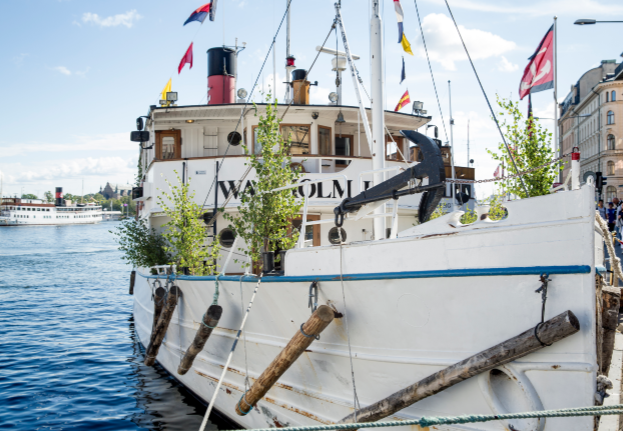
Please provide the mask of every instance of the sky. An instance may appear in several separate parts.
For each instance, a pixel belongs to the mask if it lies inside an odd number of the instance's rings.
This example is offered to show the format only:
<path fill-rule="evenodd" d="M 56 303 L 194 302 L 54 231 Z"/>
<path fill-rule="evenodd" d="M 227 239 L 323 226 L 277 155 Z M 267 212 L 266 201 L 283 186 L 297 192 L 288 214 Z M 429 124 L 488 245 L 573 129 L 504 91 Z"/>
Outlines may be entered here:
<path fill-rule="evenodd" d="M 85 194 L 96 192 L 107 183 L 133 183 L 139 147 L 128 139 L 138 116 L 146 114 L 169 78 L 173 78 L 173 91 L 178 91 L 180 105 L 206 103 L 207 50 L 212 47 L 245 43 L 246 49 L 239 54 L 238 88 L 252 89 L 288 0 L 218 0 L 215 22 L 182 24 L 206 0 L 116 0 L 98 1 L 60 0 L 3 0 L 0 4 L 0 16 L 6 17 L 0 27 L 0 75 L 4 102 L 1 107 L 0 160 L 4 196 L 31 192 L 39 196 L 59 185 L 67 193 L 80 194 L 83 181 Z M 620 35 L 623 24 L 572 25 L 576 19 L 623 20 L 623 2 L 615 0 L 448 0 L 492 104 L 497 95 L 517 100 L 518 86 L 528 58 L 558 15 L 558 101 L 562 101 L 581 74 L 608 58 L 621 61 Z M 451 84 L 455 160 L 458 166 L 467 164 L 467 123 L 470 122 L 470 153 L 478 179 L 491 178 L 497 165 L 485 150 L 496 149 L 500 139 L 450 18 L 444 0 L 417 0 L 447 129 L 449 114 L 448 80 Z M 404 30 L 415 55 L 405 55 L 397 41 L 397 23 L 392 0 L 382 0 L 382 11 L 385 35 L 385 108 L 392 109 L 407 88 L 413 100 L 422 101 L 434 124 L 439 126 L 441 140 L 446 140 L 422 46 L 414 0 L 401 0 L 405 15 Z M 309 68 L 334 19 L 334 0 L 292 0 L 292 23 L 291 46 L 299 68 Z M 342 0 L 342 13 L 352 51 L 363 58 L 356 63 L 369 91 L 369 0 Z M 312 90 L 311 103 L 328 103 L 327 95 L 335 89 L 330 55 L 321 54 L 309 77 L 320 84 Z M 551 119 L 554 114 L 553 90 L 533 94 L 534 115 Z M 277 82 L 284 81 L 285 25 L 276 39 Z M 194 44 L 194 66 L 177 74 L 177 65 L 192 40 Z M 273 80 L 272 54 L 259 78 L 259 90 L 267 91 Z M 350 80 L 345 80 L 344 104 L 357 105 Z M 477 188 L 478 197 L 488 196 L 494 189 L 490 184 Z M 407 80 L 400 85 L 401 56 L 405 56 Z M 332 33 L 326 45 L 335 48 L 336 38 Z M 553 120 L 543 120 L 544 126 L 553 127 Z M 277 92 L 283 99 L 283 87 L 278 84 Z"/>

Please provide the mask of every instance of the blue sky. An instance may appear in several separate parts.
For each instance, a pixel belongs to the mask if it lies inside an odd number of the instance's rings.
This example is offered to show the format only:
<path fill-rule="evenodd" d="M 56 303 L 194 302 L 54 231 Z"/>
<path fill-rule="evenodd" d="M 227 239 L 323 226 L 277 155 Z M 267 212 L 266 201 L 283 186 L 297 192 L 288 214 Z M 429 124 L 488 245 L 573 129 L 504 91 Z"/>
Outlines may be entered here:
<path fill-rule="evenodd" d="M 4 194 L 41 193 L 62 185 L 68 193 L 80 193 L 83 178 L 86 192 L 94 192 L 107 182 L 133 182 L 138 147 L 128 139 L 136 117 L 145 114 L 169 78 L 173 76 L 173 90 L 179 92 L 179 104 L 205 104 L 207 59 L 205 52 L 213 46 L 246 42 L 246 50 L 240 54 L 238 87 L 251 88 L 286 5 L 286 0 L 219 0 L 215 22 L 181 24 L 204 0 L 151 1 L 5 0 L 0 3 L 0 16 L 5 17 L 1 26 L 0 77 L 3 84 L 2 129 L 0 136 L 0 170 L 4 175 Z M 523 68 L 556 14 L 559 18 L 559 101 L 582 74 L 605 58 L 620 61 L 622 24 L 572 25 L 576 18 L 623 20 L 623 3 L 619 0 L 449 0 L 490 98 L 494 101 L 496 93 L 515 99 Z M 443 0 L 418 0 L 444 114 L 448 120 L 448 80 L 452 80 L 456 164 L 466 164 L 466 120 L 470 119 L 471 153 L 479 178 L 490 178 L 496 166 L 484 149 L 497 147 L 498 136 L 457 38 Z M 413 100 L 422 100 L 434 124 L 441 124 L 421 43 L 413 0 L 401 0 L 405 15 L 405 33 L 413 46 L 415 56 L 405 55 L 408 79 L 402 85 L 398 84 L 402 52 L 398 43 L 393 1 L 385 0 L 383 6 L 386 41 L 386 107 L 391 110 L 407 87 Z M 333 0 L 292 1 L 292 48 L 299 68 L 309 67 L 334 18 Z M 352 50 L 363 57 L 357 64 L 368 87 L 369 69 L 368 0 L 342 0 L 342 10 Z M 322 54 L 310 77 L 320 85 L 313 90 L 312 103 L 325 103 L 334 86 L 329 57 Z M 537 116 L 553 117 L 553 94 L 548 90 L 532 97 Z M 277 39 L 277 82 L 284 78 L 285 31 Z M 194 67 L 177 74 L 178 64 L 190 42 L 194 41 Z M 272 81 L 272 56 L 261 79 L 265 90 Z M 347 81 L 344 94 L 346 104 L 356 104 L 351 84 Z M 335 47 L 335 36 L 331 36 L 327 45 Z M 481 196 L 493 190 L 482 187 Z"/>

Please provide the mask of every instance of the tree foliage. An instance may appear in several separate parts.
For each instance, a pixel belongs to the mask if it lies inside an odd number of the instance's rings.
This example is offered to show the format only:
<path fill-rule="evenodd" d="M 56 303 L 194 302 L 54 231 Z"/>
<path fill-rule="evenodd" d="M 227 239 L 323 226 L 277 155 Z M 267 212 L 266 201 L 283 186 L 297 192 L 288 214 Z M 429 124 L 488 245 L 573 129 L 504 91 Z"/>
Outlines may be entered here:
<path fill-rule="evenodd" d="M 206 227 L 202 219 L 203 212 L 202 207 L 194 201 L 194 193 L 189 192 L 189 181 L 184 185 L 175 170 L 178 184 L 173 186 L 166 178 L 170 193 L 163 191 L 158 197 L 159 204 L 169 218 L 163 235 L 167 242 L 166 251 L 171 254 L 172 264 L 176 264 L 180 272 L 183 268 L 187 268 L 190 275 L 212 275 L 217 274 L 217 260 L 220 256 L 220 245 L 217 237 L 210 245 L 205 245 Z"/>
<path fill-rule="evenodd" d="M 137 220 L 131 219 L 126 219 L 117 226 L 115 231 L 109 231 L 116 236 L 115 240 L 119 243 L 119 250 L 123 251 L 125 256 L 121 257 L 135 267 L 149 267 L 168 264 L 170 257 L 166 250 L 166 244 L 162 235 L 158 234 L 155 230 L 148 227 L 146 221 L 142 219 Z"/>
<path fill-rule="evenodd" d="M 22 194 L 21 197 L 23 199 L 38 199 L 38 198 L 35 194 L 31 194 L 30 193 L 26 194 Z"/>
<path fill-rule="evenodd" d="M 289 151 L 291 144 L 290 137 L 286 141 L 280 132 L 280 121 L 277 117 L 277 103 L 273 104 L 267 103 L 265 115 L 260 115 L 257 130 L 256 143 L 261 146 L 261 152 L 255 155 L 246 145 L 243 147 L 256 174 L 252 189 L 248 188 L 242 191 L 237 216 L 225 213 L 224 217 L 232 223 L 234 231 L 245 241 L 247 247 L 238 250 L 250 257 L 252 261 L 260 261 L 262 252 L 290 249 L 296 244 L 299 232 L 291 226 L 303 203 L 298 201 L 292 189 L 272 193 L 271 190 L 296 183 L 301 175 L 300 169 L 291 167 L 291 158 Z M 259 114 L 255 105 L 255 116 Z"/>
<path fill-rule="evenodd" d="M 504 219 L 507 215 L 507 211 L 503 204 L 504 200 L 504 194 L 502 193 L 492 195 L 492 196 L 478 203 L 480 205 L 489 205 L 489 219 L 495 221 Z M 477 216 L 476 211 L 466 207 L 464 214 L 460 217 L 460 222 L 464 224 L 471 224 L 477 220 Z M 435 219 L 447 214 L 449 213 L 443 210 L 443 206 L 438 206 L 430 217 L 430 220 Z"/>
<path fill-rule="evenodd" d="M 538 120 L 531 115 L 526 118 L 519 109 L 519 103 L 497 96 L 497 102 L 502 111 L 498 114 L 501 119 L 500 124 L 507 142 L 512 152 L 518 171 L 516 169 L 503 143 L 498 144 L 499 153 L 487 149 L 488 153 L 497 161 L 503 164 L 507 175 L 511 175 L 537 167 L 555 158 L 555 153 L 551 146 L 552 133 L 542 127 Z M 531 197 L 548 194 L 561 168 L 560 164 L 555 163 L 521 176 Z M 527 197 L 520 178 L 502 180 L 499 184 L 502 190 L 522 198 Z"/>
<path fill-rule="evenodd" d="M 54 201 L 54 196 L 51 191 L 46 191 L 44 194 L 45 199 L 47 203 L 53 203 Z"/>

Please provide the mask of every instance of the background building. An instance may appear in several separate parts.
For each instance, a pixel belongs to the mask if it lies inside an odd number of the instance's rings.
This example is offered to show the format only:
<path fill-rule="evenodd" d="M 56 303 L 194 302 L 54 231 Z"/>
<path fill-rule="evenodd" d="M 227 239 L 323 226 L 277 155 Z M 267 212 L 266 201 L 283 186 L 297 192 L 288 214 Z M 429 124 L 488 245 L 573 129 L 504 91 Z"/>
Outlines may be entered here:
<path fill-rule="evenodd" d="M 129 184 L 121 185 L 123 184 L 113 184 L 107 183 L 104 188 L 100 187 L 100 192 L 104 197 L 106 199 L 118 199 L 122 197 L 131 195 L 132 186 Z"/>
<path fill-rule="evenodd" d="M 617 64 L 615 60 L 603 60 L 600 66 L 587 71 L 571 88 L 561 107 L 561 117 L 559 123 L 559 132 L 563 154 L 570 152 L 575 146 L 579 147 L 581 154 L 581 178 L 584 179 L 586 174 L 601 171 L 608 179 L 603 191 L 603 199 L 608 203 L 615 197 L 623 198 L 623 170 L 623 64 Z M 563 181 L 567 177 L 570 167 L 569 162 L 563 171 Z"/>

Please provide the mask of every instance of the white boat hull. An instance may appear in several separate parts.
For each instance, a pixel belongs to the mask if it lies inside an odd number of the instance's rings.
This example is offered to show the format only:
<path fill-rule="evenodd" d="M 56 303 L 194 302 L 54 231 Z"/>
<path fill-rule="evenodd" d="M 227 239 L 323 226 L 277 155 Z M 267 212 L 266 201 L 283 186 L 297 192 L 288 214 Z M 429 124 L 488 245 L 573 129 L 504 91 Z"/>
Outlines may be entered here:
<path fill-rule="evenodd" d="M 290 250 L 286 259 L 286 276 L 263 278 L 246 327 L 246 363 L 244 342 L 240 341 L 214 407 L 244 428 L 258 428 L 333 423 L 353 412 L 353 390 L 347 340 L 351 340 L 356 387 L 361 406 L 369 405 L 439 370 L 534 327 L 541 319 L 541 295 L 537 293 L 540 273 L 548 273 L 551 279 L 546 307 L 546 320 L 569 309 L 579 318 L 580 332 L 491 372 L 473 378 L 410 406 L 385 420 L 466 414 L 486 414 L 590 406 L 594 404 L 596 371 L 595 266 L 604 265 L 600 231 L 596 231 L 591 188 L 509 203 L 509 218 L 499 223 L 482 222 L 469 226 L 450 226 L 447 220 L 436 220 L 402 233 L 399 239 L 343 245 L 342 266 L 345 306 L 340 279 L 340 248 L 335 246 Z M 219 279 L 219 303 L 223 308 L 223 317 L 187 375 L 179 376 L 176 371 L 182 355 L 193 339 L 205 311 L 212 302 L 215 286 L 214 277 L 180 277 L 175 281 L 183 293 L 157 358 L 160 364 L 205 401 L 210 400 L 256 283 L 251 277 L 226 276 Z M 319 279 L 319 303 L 330 305 L 344 317 L 336 318 L 322 334 L 247 416 L 237 416 L 234 408 L 244 392 L 246 368 L 252 384 L 311 314 L 308 306 L 309 284 Z M 444 427 L 439 429 L 497 430 L 510 425 L 519 430 L 593 430 L 593 417 L 482 423 Z M 154 278 L 137 277 L 134 307 L 136 328 L 142 344 L 148 345 L 153 317 L 152 291 Z"/>

